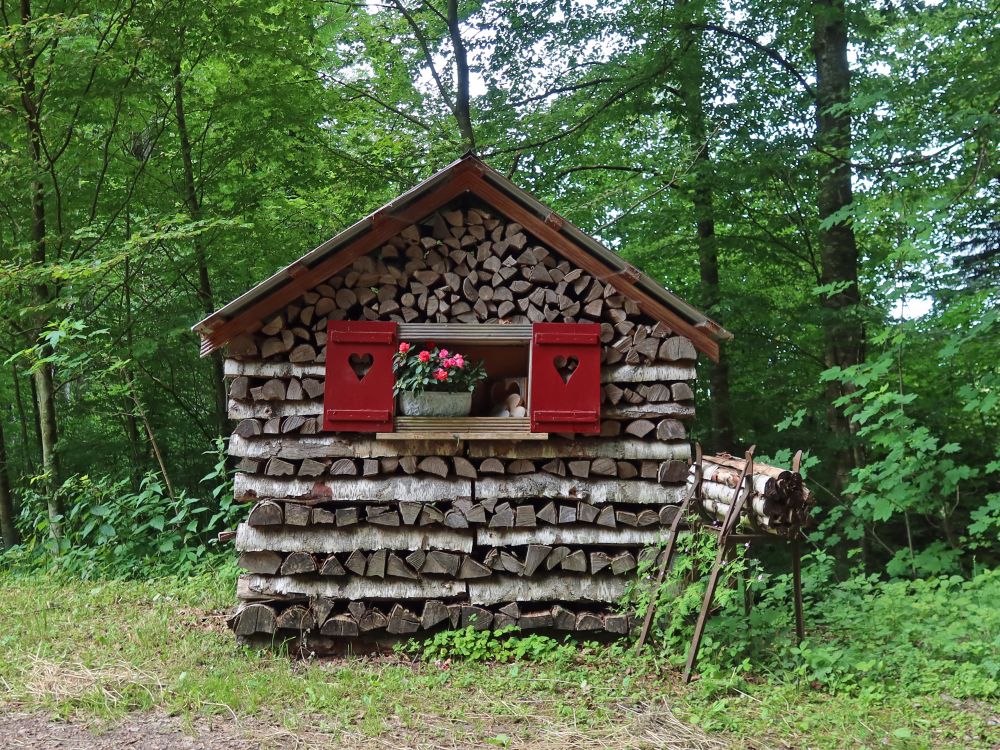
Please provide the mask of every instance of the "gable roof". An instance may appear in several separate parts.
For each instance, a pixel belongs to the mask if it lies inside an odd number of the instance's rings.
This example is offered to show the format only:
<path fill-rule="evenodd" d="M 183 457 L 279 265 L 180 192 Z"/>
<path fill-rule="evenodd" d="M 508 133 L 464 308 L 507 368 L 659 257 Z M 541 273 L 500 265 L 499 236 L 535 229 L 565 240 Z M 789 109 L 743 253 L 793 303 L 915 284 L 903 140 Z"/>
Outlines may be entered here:
<path fill-rule="evenodd" d="M 255 330 L 264 319 L 382 244 L 407 226 L 422 219 L 468 191 L 512 221 L 516 221 L 542 243 L 635 301 L 643 312 L 691 340 L 697 349 L 717 361 L 720 341 L 731 339 L 732 334 L 593 238 L 581 231 L 475 156 L 469 153 L 324 243 L 191 327 L 202 336 L 201 353 L 203 357 L 242 333 Z"/>

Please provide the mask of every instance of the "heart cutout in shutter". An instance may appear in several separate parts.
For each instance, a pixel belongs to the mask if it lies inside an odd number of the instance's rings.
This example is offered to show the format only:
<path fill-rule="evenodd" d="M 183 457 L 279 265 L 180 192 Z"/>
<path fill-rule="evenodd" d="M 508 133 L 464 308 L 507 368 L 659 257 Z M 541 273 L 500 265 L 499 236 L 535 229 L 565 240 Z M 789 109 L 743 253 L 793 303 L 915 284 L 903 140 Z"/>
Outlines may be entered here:
<path fill-rule="evenodd" d="M 353 353 L 348 356 L 348 362 L 352 370 L 360 383 L 371 368 L 373 363 L 373 356 L 369 353 L 361 354 Z"/>
<path fill-rule="evenodd" d="M 574 356 L 567 357 L 562 355 L 557 355 L 553 361 L 555 368 L 559 374 L 564 383 L 567 384 L 577 368 L 579 364 L 579 360 Z"/>

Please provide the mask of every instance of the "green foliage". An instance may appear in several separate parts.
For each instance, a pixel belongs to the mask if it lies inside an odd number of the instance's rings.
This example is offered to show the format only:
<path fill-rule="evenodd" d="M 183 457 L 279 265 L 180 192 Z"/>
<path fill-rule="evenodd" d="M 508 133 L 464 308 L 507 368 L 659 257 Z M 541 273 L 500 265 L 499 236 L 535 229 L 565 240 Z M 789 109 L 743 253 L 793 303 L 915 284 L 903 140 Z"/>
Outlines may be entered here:
<path fill-rule="evenodd" d="M 477 630 L 471 625 L 463 629 L 443 630 L 424 640 L 414 640 L 398 646 L 401 651 L 417 656 L 426 661 L 439 661 L 456 659 L 477 662 L 493 662 L 502 663 L 524 660 L 547 662 L 568 659 L 575 655 L 576 649 L 567 639 L 562 642 L 550 637 L 537 634 L 522 636 L 511 634 L 517 632 L 515 628 L 505 628 L 497 630 Z"/>
<path fill-rule="evenodd" d="M 162 478 L 150 472 L 141 479 L 138 490 L 133 490 L 125 480 L 74 474 L 57 489 L 67 511 L 63 521 L 63 535 L 56 541 L 50 536 L 45 497 L 33 490 L 24 494 L 22 512 L 22 527 L 29 530 L 20 549 L 8 554 L 13 565 L 26 568 L 40 567 L 87 579 L 140 578 L 192 574 L 219 565 L 221 550 L 216 546 L 215 535 L 238 522 L 242 509 L 233 502 L 220 441 L 217 465 L 204 479 L 206 496 L 190 495 L 183 490 L 172 497 Z"/>
<path fill-rule="evenodd" d="M 807 639 L 795 646 L 791 576 L 769 574 L 743 557 L 724 570 L 715 599 L 717 607 L 707 625 L 699 660 L 700 688 L 708 696 L 724 696 L 734 691 L 747 691 L 762 672 L 805 689 L 862 696 L 867 700 L 885 700 L 892 694 L 916 697 L 943 691 L 956 699 L 989 699 L 1000 696 L 1000 612 L 994 604 L 1000 593 L 1000 571 L 984 570 L 970 579 L 944 575 L 909 581 L 885 581 L 859 573 L 839 583 L 834 579 L 835 561 L 828 555 L 816 551 L 803 570 Z M 714 559 L 714 544 L 693 534 L 682 541 L 682 552 L 665 583 L 654 620 L 653 642 L 671 665 L 683 665 L 704 590 L 704 579 Z M 749 615 L 744 613 L 744 589 L 754 601 Z M 747 569 L 749 584 L 743 585 L 743 568 Z M 637 601 L 641 613 L 646 603 Z"/>
<path fill-rule="evenodd" d="M 956 576 L 929 577 L 921 580 L 883 582 L 872 576 L 859 576 L 831 586 L 814 599 L 809 611 L 813 631 L 803 644 L 788 651 L 795 672 L 804 682 L 820 684 L 830 692 L 846 691 L 884 699 L 892 691 L 914 696 L 944 692 L 956 698 L 990 699 L 1000 695 L 1000 615 L 994 603 L 1000 592 L 1000 571 L 986 571 L 969 580 Z"/>

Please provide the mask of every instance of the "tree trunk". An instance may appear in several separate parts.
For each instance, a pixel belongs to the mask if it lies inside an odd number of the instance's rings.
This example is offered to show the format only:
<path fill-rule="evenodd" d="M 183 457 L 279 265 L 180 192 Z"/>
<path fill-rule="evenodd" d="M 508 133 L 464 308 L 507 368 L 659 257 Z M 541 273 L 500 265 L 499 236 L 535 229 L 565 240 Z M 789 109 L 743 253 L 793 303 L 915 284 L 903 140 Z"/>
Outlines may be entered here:
<path fill-rule="evenodd" d="M 448 0 L 447 16 L 449 32 L 455 56 L 457 90 L 455 100 L 455 116 L 467 151 L 475 151 L 476 145 L 474 132 L 471 120 L 469 68 L 466 49 L 462 38 L 458 12 L 458 0 Z"/>
<path fill-rule="evenodd" d="M 852 204 L 850 85 L 851 73 L 848 58 L 848 34 L 843 0 L 813 0 L 814 32 L 812 45 L 817 71 L 816 91 L 817 97 L 815 144 L 819 154 L 819 166 L 817 207 L 820 220 L 825 221 Z M 828 367 L 849 367 L 861 361 L 864 331 L 859 313 L 858 252 L 851 219 L 845 218 L 819 230 L 822 284 L 837 287 L 823 298 L 824 318 L 825 362 Z M 841 408 L 833 406 L 832 401 L 848 392 L 847 387 L 832 381 L 827 388 L 829 426 L 836 444 L 834 486 L 839 493 L 846 484 L 850 470 L 858 463 L 853 444 L 851 424 Z"/>
<path fill-rule="evenodd" d="M 32 408 L 32 421 L 36 428 L 34 435 L 38 453 L 34 457 L 31 452 L 31 441 L 29 437 L 29 419 L 20 384 L 20 374 L 16 362 L 11 362 L 11 374 L 18 417 L 21 443 L 21 456 L 22 464 L 21 469 L 22 473 L 33 473 L 36 460 L 41 451 L 37 416 L 36 412 Z"/>
<path fill-rule="evenodd" d="M 11 492 L 11 486 L 7 462 L 6 445 L 5 447 L 2 419 L 0 422 L 0 535 L 2 539 L 3 548 L 6 549 L 18 544 L 20 540 L 14 520 L 15 516 Z"/>
<path fill-rule="evenodd" d="M 196 222 L 202 220 L 202 208 L 195 180 L 191 141 L 187 126 L 184 99 L 184 85 L 180 57 L 174 65 L 174 83 L 175 109 L 184 173 L 184 199 L 191 217 Z M 217 350 L 211 355 L 213 368 L 213 386 L 215 401 L 215 420 L 219 436 L 227 433 L 227 396 L 225 387 L 222 351 Z M 210 315 L 215 309 L 213 293 L 208 269 L 206 249 L 202 235 L 198 234 L 193 238 L 198 268 L 198 297 L 205 315 Z"/>
<path fill-rule="evenodd" d="M 21 23 L 27 30 L 24 34 L 24 60 L 21 72 L 21 102 L 24 110 L 29 149 L 35 172 L 30 184 L 32 214 L 31 229 L 34 262 L 43 267 L 47 259 L 46 214 L 45 188 L 40 176 L 43 172 L 42 129 L 34 72 L 35 56 L 30 28 L 32 21 L 30 0 L 20 0 Z M 39 416 L 43 471 L 46 477 L 49 519 L 52 536 L 59 538 L 61 531 L 62 504 L 56 492 L 60 483 L 59 464 L 57 450 L 57 420 L 53 371 L 51 365 L 43 364 L 34 371 L 33 376 Z M 51 291 L 46 283 L 39 283 L 34 286 L 35 303 L 41 311 L 35 320 L 38 331 L 43 331 L 48 323 L 47 308 L 51 300 Z"/>
<path fill-rule="evenodd" d="M 686 27 L 686 44 L 681 60 L 685 81 L 681 84 L 687 131 L 696 152 L 692 172 L 694 184 L 691 196 L 696 222 L 696 235 L 698 248 L 702 307 L 710 316 L 722 298 L 719 279 L 718 244 L 715 230 L 714 207 L 714 191 L 715 167 L 711 157 L 708 130 L 706 123 L 703 88 L 705 73 L 701 44 L 701 38 L 704 19 Z M 719 361 L 708 365 L 711 394 L 710 404 L 711 426 L 709 445 L 715 451 L 730 450 L 735 444 L 734 428 L 732 423 L 728 364 L 724 350 L 720 350 Z"/>

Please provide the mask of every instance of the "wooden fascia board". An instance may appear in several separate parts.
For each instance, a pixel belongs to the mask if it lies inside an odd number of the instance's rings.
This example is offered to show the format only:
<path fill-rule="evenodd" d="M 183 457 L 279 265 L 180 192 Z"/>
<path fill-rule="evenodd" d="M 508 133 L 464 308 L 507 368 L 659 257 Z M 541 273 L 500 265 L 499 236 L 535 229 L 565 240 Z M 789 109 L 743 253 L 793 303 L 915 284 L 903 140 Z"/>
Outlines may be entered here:
<path fill-rule="evenodd" d="M 613 286 L 619 291 L 635 301 L 643 311 L 692 341 L 693 345 L 714 361 L 719 361 L 719 344 L 707 334 L 644 292 L 624 274 L 609 267 L 505 193 L 482 179 L 477 178 L 472 181 L 471 191 L 492 206 L 520 224 L 540 241 L 548 245 L 588 272 Z"/>
<path fill-rule="evenodd" d="M 205 336 L 207 346 L 203 344 L 201 354 L 205 356 L 293 301 L 304 292 L 316 286 L 388 240 L 408 225 L 423 218 L 469 189 L 479 170 L 464 168 L 460 162 L 451 178 L 412 203 L 395 211 L 376 214 L 372 229 L 348 244 L 323 261 L 296 274 L 290 280 L 230 320 L 223 322 Z"/>

